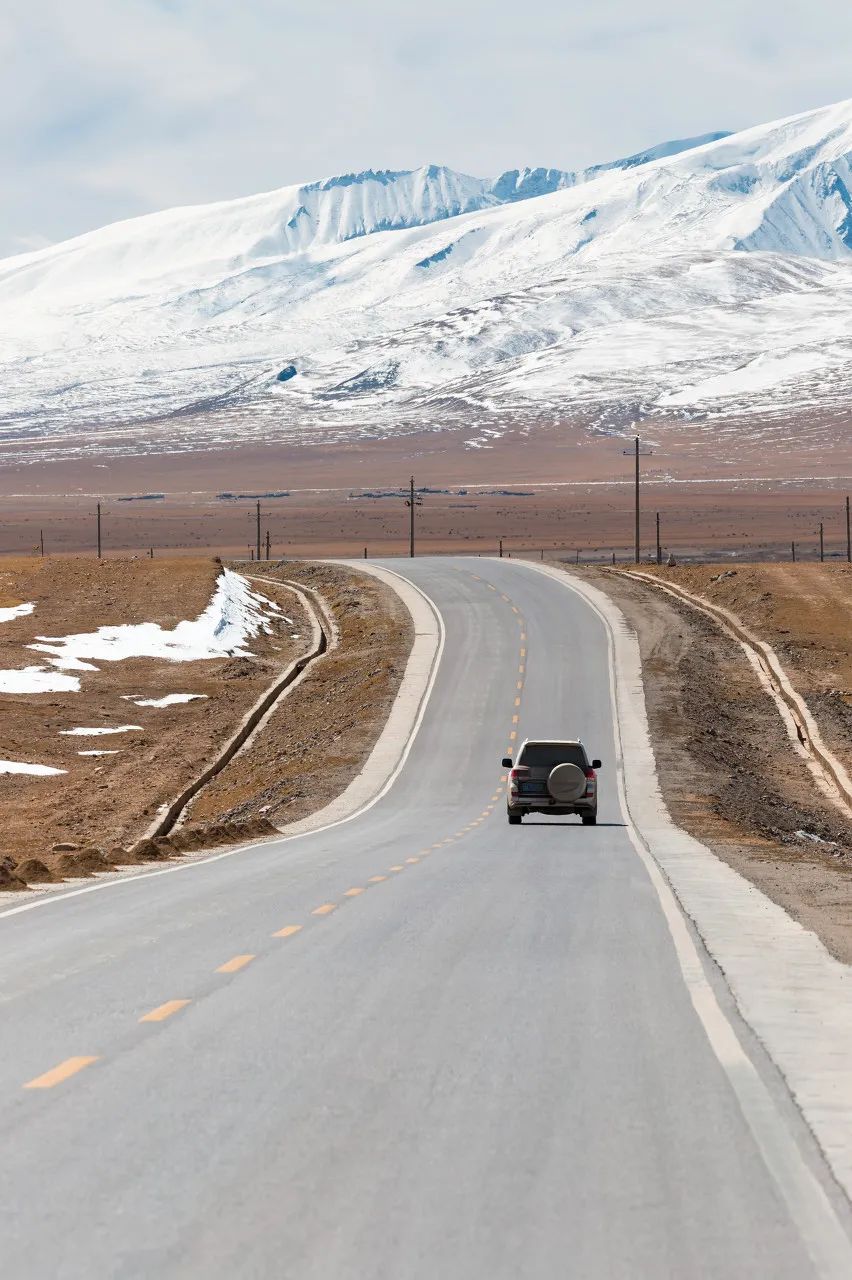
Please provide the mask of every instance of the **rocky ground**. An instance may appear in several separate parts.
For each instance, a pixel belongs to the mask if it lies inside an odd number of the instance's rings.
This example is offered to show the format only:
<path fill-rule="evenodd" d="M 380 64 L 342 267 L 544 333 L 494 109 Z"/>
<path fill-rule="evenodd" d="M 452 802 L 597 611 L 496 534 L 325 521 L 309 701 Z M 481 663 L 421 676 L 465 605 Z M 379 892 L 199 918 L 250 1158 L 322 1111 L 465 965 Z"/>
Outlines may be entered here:
<path fill-rule="evenodd" d="M 638 635 L 642 657 L 649 722 L 663 793 L 674 819 L 820 937 L 837 957 L 852 963 L 852 830 L 836 807 L 818 791 L 807 768 L 793 749 L 777 712 L 739 648 L 711 620 L 646 584 L 612 572 L 589 570 L 592 580 L 615 600 Z M 852 571 L 840 566 L 744 566 L 702 566 L 655 571 L 735 611 L 760 636 L 776 648 L 797 690 L 806 697 L 830 746 L 851 767 L 852 629 L 846 620 L 852 609 Z"/>

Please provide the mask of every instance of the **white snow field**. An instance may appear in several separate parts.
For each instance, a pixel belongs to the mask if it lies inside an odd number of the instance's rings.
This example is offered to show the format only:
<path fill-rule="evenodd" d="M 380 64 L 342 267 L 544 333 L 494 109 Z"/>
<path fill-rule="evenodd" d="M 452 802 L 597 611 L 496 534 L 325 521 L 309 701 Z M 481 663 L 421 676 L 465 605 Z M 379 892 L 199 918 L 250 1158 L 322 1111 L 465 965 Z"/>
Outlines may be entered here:
<path fill-rule="evenodd" d="M 56 667 L 77 669 L 81 661 L 120 661 L 132 658 L 150 658 L 184 662 L 229 656 L 251 656 L 245 646 L 257 633 L 271 631 L 270 618 L 280 615 L 280 607 L 252 590 L 246 578 L 225 568 L 219 578 L 211 601 L 198 619 L 179 622 L 172 630 L 165 630 L 157 622 L 100 627 L 96 632 L 56 637 L 38 637 L 39 642 L 27 647 L 52 656 L 51 661 Z M 170 701 L 190 701 L 195 695 L 174 695 Z M 137 705 L 167 705 L 161 701 Z"/>
<path fill-rule="evenodd" d="M 100 627 L 96 632 L 56 637 L 38 637 L 38 642 L 25 647 L 49 655 L 47 667 L 29 666 L 22 669 L 0 670 L 0 693 L 20 694 L 80 691 L 80 679 L 65 671 L 98 671 L 95 661 L 119 661 L 131 658 L 152 658 L 183 662 L 231 656 L 251 656 L 246 644 L 261 632 L 271 633 L 271 620 L 285 620 L 280 606 L 252 590 L 247 578 L 230 570 L 223 569 L 209 604 L 198 618 L 178 623 L 172 630 L 165 630 L 155 623 L 132 624 Z M 185 703 L 207 695 L 181 693 L 148 700 L 137 695 L 130 699 L 140 706 L 163 707 Z M 114 729 L 80 730 L 61 732 L 87 733 L 124 731 Z"/>
<path fill-rule="evenodd" d="M 852 367 L 852 100 L 731 135 L 674 143 L 581 174 L 527 169 L 489 182 L 440 168 L 349 175 L 220 204 L 177 209 L 116 224 L 58 245 L 0 262 L 0 435 L 14 461 L 16 440 L 27 438 L 26 457 L 194 448 L 273 439 L 320 442 L 465 422 L 477 446 L 509 422 L 569 412 L 605 430 L 660 414 L 670 419 L 789 413 L 790 406 L 834 409 L 847 401 Z"/>

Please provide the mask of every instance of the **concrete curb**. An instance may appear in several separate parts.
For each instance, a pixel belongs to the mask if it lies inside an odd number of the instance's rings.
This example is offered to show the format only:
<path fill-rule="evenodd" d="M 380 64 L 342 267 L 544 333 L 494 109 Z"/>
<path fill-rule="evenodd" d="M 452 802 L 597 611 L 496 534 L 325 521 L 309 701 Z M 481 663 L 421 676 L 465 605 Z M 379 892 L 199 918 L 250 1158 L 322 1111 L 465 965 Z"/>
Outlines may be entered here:
<path fill-rule="evenodd" d="M 603 619 L 612 641 L 614 696 L 626 807 L 641 840 L 726 979 L 740 1013 L 772 1057 L 845 1195 L 852 1198 L 852 969 L 832 957 L 815 934 L 807 930 L 699 842 L 675 826 L 662 799 L 648 725 L 639 644 L 619 609 L 602 591 L 565 571 L 530 565 L 582 596 Z"/>
<path fill-rule="evenodd" d="M 361 771 L 338 797 L 312 815 L 279 829 L 285 837 L 303 834 L 347 820 L 384 794 L 402 767 L 419 725 L 433 683 L 443 646 L 443 624 L 436 608 L 424 593 L 396 572 L 378 566 L 344 561 L 328 561 L 353 570 L 363 572 L 382 581 L 400 597 L 411 615 L 414 628 L 414 640 L 397 694 L 385 725 Z"/>

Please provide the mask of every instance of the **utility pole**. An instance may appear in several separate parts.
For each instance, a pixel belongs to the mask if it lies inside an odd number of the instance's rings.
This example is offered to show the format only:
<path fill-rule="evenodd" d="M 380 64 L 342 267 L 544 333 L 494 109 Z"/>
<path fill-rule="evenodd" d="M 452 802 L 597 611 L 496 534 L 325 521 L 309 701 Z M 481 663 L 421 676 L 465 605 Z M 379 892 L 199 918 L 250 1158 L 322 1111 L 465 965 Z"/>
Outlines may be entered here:
<path fill-rule="evenodd" d="M 365 546 L 363 550 L 363 557 L 366 561 L 367 557 L 367 547 Z"/>
<path fill-rule="evenodd" d="M 415 481 L 413 475 L 410 479 L 409 490 L 409 496 L 406 500 L 406 504 L 409 508 L 409 557 L 414 559 L 415 551 L 415 506 L 422 505 L 422 499 L 415 497 Z"/>
<path fill-rule="evenodd" d="M 633 454 L 635 470 L 634 483 L 634 558 L 636 564 L 640 564 L 640 438 L 637 434 L 634 441 L 634 449 L 621 451 L 626 455 Z M 646 450 L 645 453 L 650 454 L 652 450 Z"/>
<path fill-rule="evenodd" d="M 850 499 L 847 494 L 845 501 L 846 529 L 846 554 L 847 562 L 852 562 L 852 528 L 850 525 Z"/>
<path fill-rule="evenodd" d="M 41 557 L 44 557 L 44 541 L 43 530 L 40 530 L 40 553 Z"/>
<path fill-rule="evenodd" d="M 266 532 L 265 545 L 265 557 L 268 562 L 270 559 L 270 533 L 268 528 Z"/>
<path fill-rule="evenodd" d="M 261 511 L 260 502 L 258 499 L 256 506 L 256 558 L 259 562 L 261 558 Z"/>
<path fill-rule="evenodd" d="M 662 554 L 660 538 L 660 513 L 656 511 L 656 561 L 657 565 L 662 565 Z"/>
<path fill-rule="evenodd" d="M 796 545 L 794 540 L 791 544 L 792 560 L 793 563 L 796 563 Z"/>
<path fill-rule="evenodd" d="M 154 555 L 154 551 L 153 547 L 149 547 L 149 556 L 153 561 Z"/>
<path fill-rule="evenodd" d="M 820 563 L 824 562 L 824 527 L 823 522 L 820 522 L 819 527 Z"/>
<path fill-rule="evenodd" d="M 640 465 L 639 461 L 640 451 L 640 439 L 638 435 L 635 439 L 635 522 L 634 545 L 634 556 L 636 565 L 640 563 L 640 489 L 639 485 L 640 477 Z"/>
<path fill-rule="evenodd" d="M 99 561 L 102 556 L 101 522 L 101 503 L 98 501 L 97 508 L 97 554 Z"/>
<path fill-rule="evenodd" d="M 502 536 L 499 540 L 499 558 L 503 558 L 503 541 Z"/>

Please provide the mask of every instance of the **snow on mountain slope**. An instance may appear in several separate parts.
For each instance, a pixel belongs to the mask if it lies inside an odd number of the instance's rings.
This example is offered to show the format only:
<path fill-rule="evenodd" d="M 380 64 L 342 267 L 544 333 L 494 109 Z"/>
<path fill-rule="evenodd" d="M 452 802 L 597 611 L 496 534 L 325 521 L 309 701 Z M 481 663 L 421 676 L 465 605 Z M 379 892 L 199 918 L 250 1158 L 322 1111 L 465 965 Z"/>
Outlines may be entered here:
<path fill-rule="evenodd" d="M 473 426 L 472 441 L 509 419 L 574 412 L 614 428 L 643 415 L 785 413 L 791 404 L 835 404 L 848 395 L 852 358 L 852 101 L 745 131 L 670 144 L 580 174 L 522 169 L 489 182 L 436 167 L 350 176 L 215 205 L 169 211 L 105 228 L 51 248 L 0 262 L 0 439 L 38 432 L 52 450 L 70 449 L 87 422 L 91 448 L 160 448 L 179 435 L 184 446 L 251 436 L 320 440 L 462 421 Z M 162 419 L 134 437 L 111 437 L 110 425 Z"/>

